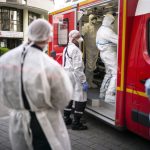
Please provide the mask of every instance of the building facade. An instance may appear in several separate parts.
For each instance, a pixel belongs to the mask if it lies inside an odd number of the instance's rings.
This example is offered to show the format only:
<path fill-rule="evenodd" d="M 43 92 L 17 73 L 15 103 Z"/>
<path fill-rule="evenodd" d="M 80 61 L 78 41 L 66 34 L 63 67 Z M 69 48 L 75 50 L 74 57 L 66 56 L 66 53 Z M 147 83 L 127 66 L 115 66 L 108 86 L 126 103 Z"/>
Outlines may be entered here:
<path fill-rule="evenodd" d="M 38 0 L 0 0 L 0 49 L 11 49 L 19 45 L 24 41 L 27 41 L 27 29 L 29 24 L 34 20 L 38 18 L 43 18 L 48 19 L 48 13 L 53 7 L 53 2 L 50 0 L 42 0 L 44 1 Z"/>

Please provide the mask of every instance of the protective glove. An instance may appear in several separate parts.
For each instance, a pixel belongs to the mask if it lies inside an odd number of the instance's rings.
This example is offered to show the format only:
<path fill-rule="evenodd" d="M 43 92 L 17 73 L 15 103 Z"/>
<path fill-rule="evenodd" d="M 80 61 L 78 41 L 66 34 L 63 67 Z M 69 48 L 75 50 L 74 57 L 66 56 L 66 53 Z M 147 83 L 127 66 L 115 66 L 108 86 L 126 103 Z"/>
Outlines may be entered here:
<path fill-rule="evenodd" d="M 150 79 L 147 79 L 145 83 L 145 90 L 147 95 L 150 101 Z"/>
<path fill-rule="evenodd" d="M 81 85 L 83 86 L 83 91 L 87 92 L 89 87 L 87 82 L 85 82 Z"/>

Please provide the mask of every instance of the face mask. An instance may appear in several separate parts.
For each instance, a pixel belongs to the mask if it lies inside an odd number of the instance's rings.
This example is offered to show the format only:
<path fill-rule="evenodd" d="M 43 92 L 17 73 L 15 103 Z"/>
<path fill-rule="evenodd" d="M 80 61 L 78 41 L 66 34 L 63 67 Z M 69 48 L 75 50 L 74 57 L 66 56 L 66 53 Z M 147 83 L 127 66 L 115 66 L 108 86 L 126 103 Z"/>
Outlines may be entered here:
<path fill-rule="evenodd" d="M 81 43 L 83 40 L 83 38 L 81 37 L 75 40 L 79 43 Z"/>
<path fill-rule="evenodd" d="M 91 21 L 93 23 L 91 24 L 96 24 L 97 20 L 95 19 Z"/>

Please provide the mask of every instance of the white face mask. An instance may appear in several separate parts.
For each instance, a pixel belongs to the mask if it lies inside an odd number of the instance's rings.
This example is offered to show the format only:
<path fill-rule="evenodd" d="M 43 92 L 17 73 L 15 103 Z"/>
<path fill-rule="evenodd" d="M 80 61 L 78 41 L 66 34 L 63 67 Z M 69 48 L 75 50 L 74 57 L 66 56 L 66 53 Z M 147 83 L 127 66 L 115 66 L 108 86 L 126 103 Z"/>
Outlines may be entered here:
<path fill-rule="evenodd" d="M 83 38 L 81 37 L 75 40 L 79 43 L 81 43 L 83 40 Z"/>
<path fill-rule="evenodd" d="M 90 22 L 94 25 L 98 22 L 96 21 L 98 20 L 94 19 Z"/>

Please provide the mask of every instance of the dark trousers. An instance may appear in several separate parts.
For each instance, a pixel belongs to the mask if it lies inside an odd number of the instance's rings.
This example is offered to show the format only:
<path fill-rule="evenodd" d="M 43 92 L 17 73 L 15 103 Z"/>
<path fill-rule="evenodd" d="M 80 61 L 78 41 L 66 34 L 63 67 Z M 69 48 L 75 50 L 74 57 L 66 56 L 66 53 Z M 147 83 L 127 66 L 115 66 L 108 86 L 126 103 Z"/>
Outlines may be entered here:
<path fill-rule="evenodd" d="M 80 102 L 74 101 L 75 103 L 74 109 L 72 106 L 73 106 L 73 100 L 71 100 L 64 110 L 64 117 L 68 118 L 67 117 L 69 118 L 71 114 L 72 111 L 74 115 L 74 121 L 78 120 L 78 124 L 80 120 L 80 119 L 83 115 L 86 105 L 86 102 Z"/>

